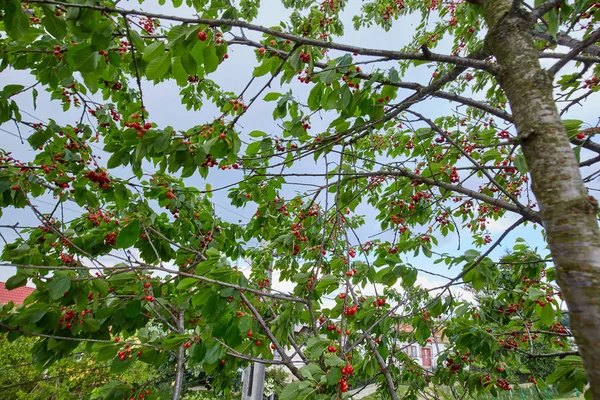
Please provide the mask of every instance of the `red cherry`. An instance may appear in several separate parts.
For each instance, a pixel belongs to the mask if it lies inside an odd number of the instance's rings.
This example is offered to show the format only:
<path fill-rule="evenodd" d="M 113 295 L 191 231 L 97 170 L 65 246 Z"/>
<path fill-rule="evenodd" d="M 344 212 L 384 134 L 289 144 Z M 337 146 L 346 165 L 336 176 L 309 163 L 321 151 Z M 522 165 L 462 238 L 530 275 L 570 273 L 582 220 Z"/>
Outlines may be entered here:
<path fill-rule="evenodd" d="M 256 340 L 255 343 L 256 346 L 260 346 L 261 344 L 260 340 Z"/>
<path fill-rule="evenodd" d="M 581 132 L 577 134 L 576 137 L 577 139 L 581 140 L 585 138 L 586 136 L 586 134 L 582 132 Z"/>
<path fill-rule="evenodd" d="M 207 39 L 207 35 L 205 31 L 199 31 L 197 35 L 199 40 L 204 41 Z"/>
<path fill-rule="evenodd" d="M 220 139 L 225 139 L 226 138 L 226 134 L 224 133 L 222 133 L 219 135 Z"/>
<path fill-rule="evenodd" d="M 144 284 L 144 288 L 149 288 L 151 287 L 151 283 L 149 282 L 145 282 Z"/>
<path fill-rule="evenodd" d="M 253 334 L 252 330 L 248 330 L 247 335 L 248 337 L 252 337 L 253 335 Z"/>
<path fill-rule="evenodd" d="M 265 49 L 266 48 L 262 47 L 261 48 L 260 47 L 258 51 L 260 55 L 261 53 L 261 55 L 265 53 Z"/>
<path fill-rule="evenodd" d="M 222 359 L 221 362 L 222 365 L 225 365 L 226 361 L 225 359 Z"/>
<path fill-rule="evenodd" d="M 119 336 L 118 338 L 117 336 L 114 340 L 115 342 L 119 342 L 120 340 Z"/>

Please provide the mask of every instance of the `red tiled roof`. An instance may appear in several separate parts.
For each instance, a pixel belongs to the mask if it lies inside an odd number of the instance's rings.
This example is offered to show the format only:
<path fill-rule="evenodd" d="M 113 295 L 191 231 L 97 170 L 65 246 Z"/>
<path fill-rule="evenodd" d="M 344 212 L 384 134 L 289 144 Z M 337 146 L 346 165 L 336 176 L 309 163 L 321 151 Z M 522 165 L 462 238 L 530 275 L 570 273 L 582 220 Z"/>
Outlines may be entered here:
<path fill-rule="evenodd" d="M 0 304 L 7 304 L 11 301 L 17 305 L 22 304 L 27 296 L 32 293 L 36 289 L 28 287 L 21 287 L 11 290 L 6 289 L 4 282 L 0 282 Z"/>
<path fill-rule="evenodd" d="M 409 324 L 397 324 L 396 327 L 397 330 L 403 332 L 410 333 L 414 332 L 414 328 Z M 442 326 L 440 329 L 434 332 L 433 332 L 436 338 L 439 342 L 444 343 L 448 342 L 448 338 L 444 337 L 443 338 L 443 333 L 444 329 Z"/>

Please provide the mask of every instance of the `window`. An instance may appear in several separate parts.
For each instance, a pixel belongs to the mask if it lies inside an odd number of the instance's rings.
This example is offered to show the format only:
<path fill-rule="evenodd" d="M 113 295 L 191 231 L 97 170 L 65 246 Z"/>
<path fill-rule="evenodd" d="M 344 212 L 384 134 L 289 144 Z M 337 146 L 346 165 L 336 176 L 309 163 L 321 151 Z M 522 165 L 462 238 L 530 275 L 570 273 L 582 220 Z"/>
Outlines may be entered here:
<path fill-rule="evenodd" d="M 417 357 L 417 349 L 415 345 L 410 345 L 407 349 L 407 355 L 411 357 Z"/>

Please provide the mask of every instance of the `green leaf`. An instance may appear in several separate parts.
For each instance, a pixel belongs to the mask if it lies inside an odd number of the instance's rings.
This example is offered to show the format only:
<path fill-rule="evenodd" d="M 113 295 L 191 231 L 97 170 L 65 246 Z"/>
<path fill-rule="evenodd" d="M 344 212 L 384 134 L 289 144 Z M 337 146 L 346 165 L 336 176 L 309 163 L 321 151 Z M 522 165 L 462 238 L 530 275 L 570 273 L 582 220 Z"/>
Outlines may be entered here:
<path fill-rule="evenodd" d="M 5 288 L 8 290 L 12 290 L 21 287 L 25 286 L 27 282 L 27 276 L 17 274 L 17 275 L 12 276 L 7 280 L 5 284 Z"/>
<path fill-rule="evenodd" d="M 134 245 L 139 238 L 140 235 L 141 225 L 139 220 L 135 220 L 131 222 L 125 227 L 121 230 L 116 239 L 116 243 L 119 248 L 128 248 Z"/>
<path fill-rule="evenodd" d="M 181 62 L 185 70 L 188 74 L 189 75 L 193 76 L 197 74 L 198 72 L 198 64 L 195 59 L 191 54 L 187 53 L 181 56 Z"/>
<path fill-rule="evenodd" d="M 176 81 L 179 86 L 186 86 L 188 82 L 188 74 L 182 64 L 180 57 L 174 57 L 172 65 L 172 74 Z"/>
<path fill-rule="evenodd" d="M 570 119 L 571 120 L 563 120 L 562 122 L 566 130 L 569 137 L 573 136 L 578 133 L 581 128 L 582 124 L 583 126 L 583 121 Z"/>
<path fill-rule="evenodd" d="M 142 304 L 140 300 L 136 299 L 129 302 L 127 304 L 124 311 L 126 316 L 130 318 L 134 318 L 138 316 L 139 316 L 140 313 L 142 308 Z"/>
<path fill-rule="evenodd" d="M 172 47 L 178 46 L 182 44 L 188 34 L 190 28 L 186 25 L 182 24 L 183 25 L 177 25 L 172 28 L 169 32 L 167 36 L 169 41 L 169 46 Z"/>
<path fill-rule="evenodd" d="M 300 60 L 300 53 L 299 51 L 295 51 L 290 55 L 288 59 L 288 62 L 295 72 L 301 68 L 302 64 Z"/>
<path fill-rule="evenodd" d="M 97 353 L 96 357 L 98 361 L 104 361 L 112 359 L 117 353 L 120 347 L 119 345 L 111 343 L 95 343 L 92 347 L 93 352 Z"/>
<path fill-rule="evenodd" d="M 77 46 L 70 48 L 67 54 L 67 58 L 70 62 L 75 70 L 82 72 L 96 72 L 98 65 L 99 59 L 99 55 L 98 51 L 93 50 L 90 44 L 82 43 Z"/>
<path fill-rule="evenodd" d="M 246 335 L 247 332 L 252 329 L 253 325 L 253 322 L 251 317 L 248 316 L 244 316 L 239 319 L 238 325 L 239 331 L 240 329 L 241 334 Z"/>
<path fill-rule="evenodd" d="M 168 350 L 172 350 L 176 349 L 184 343 L 188 341 L 189 340 L 191 336 L 190 335 L 178 334 L 172 334 L 165 339 L 162 344 L 163 349 Z"/>
<path fill-rule="evenodd" d="M 277 99 L 283 95 L 281 93 L 273 92 L 271 92 L 266 95 L 263 100 L 268 102 L 277 100 Z"/>
<path fill-rule="evenodd" d="M 352 94 L 348 86 L 346 85 L 345 85 L 340 88 L 339 93 L 340 91 L 340 96 L 337 105 L 338 109 L 345 109 L 350 103 L 352 99 Z"/>
<path fill-rule="evenodd" d="M 330 293 L 334 290 L 339 286 L 339 282 L 337 277 L 333 275 L 324 275 L 316 286 L 315 289 L 320 292 Z"/>
<path fill-rule="evenodd" d="M 268 135 L 265 132 L 257 130 L 255 130 L 249 133 L 250 138 L 251 137 L 263 137 Z"/>
<path fill-rule="evenodd" d="M 163 132 L 163 133 L 159 135 L 157 139 L 154 142 L 154 151 L 158 153 L 162 153 L 167 150 L 170 144 L 171 138 L 171 134 L 168 132 Z"/>
<path fill-rule="evenodd" d="M 310 92 L 308 99 L 308 103 L 307 103 L 311 111 L 317 110 L 319 108 L 322 98 L 324 89 L 324 85 L 316 84 Z"/>
<path fill-rule="evenodd" d="M 126 358 L 123 360 L 117 357 L 112 360 L 113 361 L 111 365 L 111 373 L 116 374 L 120 374 L 124 372 L 132 365 L 135 360 L 132 356 L 132 358 Z"/>
<path fill-rule="evenodd" d="M 337 367 L 333 368 L 330 368 L 329 372 L 327 375 L 327 382 L 329 386 L 336 386 L 342 377 L 341 368 Z"/>
<path fill-rule="evenodd" d="M 313 394 L 315 390 L 311 382 L 303 381 L 298 381 L 288 384 L 282 391 L 280 396 L 280 400 L 301 400 L 308 399 Z"/>
<path fill-rule="evenodd" d="M 86 318 L 84 321 L 84 330 L 91 333 L 99 331 L 101 325 L 100 321 L 96 320 L 97 319 L 90 317 L 92 318 Z"/>
<path fill-rule="evenodd" d="M 142 57 L 143 60 L 149 62 L 154 59 L 165 53 L 165 46 L 163 42 L 161 41 L 157 41 L 149 45 L 144 49 Z"/>
<path fill-rule="evenodd" d="M 328 70 L 323 72 L 319 74 L 319 78 L 322 83 L 328 84 L 333 83 L 336 79 L 336 70 L 334 69 L 330 69 Z"/>
<path fill-rule="evenodd" d="M 66 36 L 67 32 L 67 28 L 65 20 L 62 18 L 57 16 L 55 10 L 49 7 L 43 7 L 44 19 L 43 17 L 42 23 L 45 29 L 53 36 L 57 39 L 61 40 Z"/>
<path fill-rule="evenodd" d="M 181 291 L 186 291 L 201 281 L 195 278 L 187 277 L 188 278 L 184 278 L 177 284 L 177 289 Z"/>
<path fill-rule="evenodd" d="M 214 72 L 217 68 L 219 64 L 219 58 L 218 58 L 215 46 L 210 45 L 204 48 L 203 54 L 205 70 L 207 74 Z"/>
<path fill-rule="evenodd" d="M 27 32 L 30 28 L 29 20 L 24 11 L 21 5 L 21 2 L 17 0 L 7 0 L 4 4 L 5 15 L 3 20 L 6 27 L 6 30 L 9 36 L 18 41 L 24 38 Z"/>
<path fill-rule="evenodd" d="M 549 11 L 548 16 L 548 32 L 552 37 L 556 39 L 556 36 L 558 32 L 560 24 L 560 16 L 555 8 L 554 7 Z"/>
<path fill-rule="evenodd" d="M 334 354 L 330 355 L 325 358 L 325 363 L 327 366 L 336 367 L 344 366 L 347 363 L 338 356 Z"/>
<path fill-rule="evenodd" d="M 146 67 L 146 75 L 148 79 L 159 79 L 163 77 L 168 71 L 171 64 L 171 57 L 169 53 L 167 53 L 155 58 L 151 61 L 149 63 Z"/>
<path fill-rule="evenodd" d="M 323 375 L 323 372 L 320 367 L 316 364 L 309 364 L 300 368 L 299 371 L 303 377 L 307 379 L 308 380 L 314 381 L 319 379 L 319 377 Z"/>
<path fill-rule="evenodd" d="M 467 261 L 471 262 L 475 260 L 479 257 L 480 253 L 479 251 L 473 249 L 469 249 L 464 254 Z"/>
<path fill-rule="evenodd" d="M 514 164 L 515 166 L 521 174 L 525 174 L 529 171 L 528 170 L 527 164 L 525 158 L 522 154 L 519 154 L 515 156 L 514 160 Z"/>
<path fill-rule="evenodd" d="M 540 316 L 542 323 L 548 326 L 550 326 L 554 321 L 555 317 L 555 313 L 551 304 L 552 303 L 545 303 L 547 304 L 543 307 L 537 306 L 541 308 Z"/>
<path fill-rule="evenodd" d="M 71 284 L 72 280 L 70 276 L 56 276 L 48 283 L 47 288 L 52 299 L 56 300 L 64 296 L 65 293 L 69 291 Z"/>
<path fill-rule="evenodd" d="M 19 92 L 24 89 L 24 85 L 14 84 L 9 84 L 4 87 L 0 93 L 0 98 L 7 99 L 16 93 Z"/>
<path fill-rule="evenodd" d="M 312 337 L 306 342 L 307 349 L 313 357 L 320 357 L 324 350 L 330 342 L 329 339 L 322 337 Z"/>
<path fill-rule="evenodd" d="M 544 292 L 538 288 L 532 287 L 528 289 L 528 296 L 529 300 L 533 300 L 537 299 L 543 295 L 544 295 Z"/>
<path fill-rule="evenodd" d="M 207 349 L 204 360 L 206 364 L 212 364 L 218 361 L 220 357 L 222 348 L 220 344 L 215 342 L 212 346 Z"/>

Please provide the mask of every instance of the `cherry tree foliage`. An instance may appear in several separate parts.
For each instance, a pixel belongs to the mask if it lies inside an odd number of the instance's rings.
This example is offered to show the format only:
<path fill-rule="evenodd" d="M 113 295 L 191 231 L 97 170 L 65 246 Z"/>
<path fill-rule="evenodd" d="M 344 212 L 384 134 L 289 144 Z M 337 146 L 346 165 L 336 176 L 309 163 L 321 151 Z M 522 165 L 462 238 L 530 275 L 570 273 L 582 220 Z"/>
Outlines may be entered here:
<path fill-rule="evenodd" d="M 29 87 L 1 80 L 0 125 L 18 133 L 29 153 L 0 145 L 0 212 L 17 213 L 34 224 L 2 224 L 2 266 L 16 269 L 6 287 L 36 286 L 22 307 L 1 307 L 0 328 L 12 342 L 22 336 L 38 337 L 31 356 L 42 369 L 82 348 L 110 365 L 115 378 L 97 390 L 104 399 L 165 398 L 149 382 L 125 383 L 116 378 L 138 362 L 159 368 L 172 360 L 170 399 L 182 398 L 186 368 L 201 368 L 216 393 L 229 394 L 239 369 L 253 362 L 283 367 L 293 378 L 280 395 L 282 399 L 342 399 L 365 384 L 376 384 L 383 399 L 456 397 L 514 390 L 520 373 L 541 390 L 551 384 L 564 393 L 578 388 L 589 399 L 600 399 L 600 238 L 596 192 L 600 151 L 595 122 L 568 118 L 582 103 L 597 101 L 600 67 L 600 3 L 590 0 L 424 0 L 365 0 L 348 27 L 339 18 L 354 0 L 280 0 L 290 18 L 256 25 L 260 0 L 160 0 L 160 14 L 139 5 L 110 0 L 3 0 L 0 14 L 0 72 L 25 71 L 32 77 Z M 189 116 L 183 129 L 157 123 L 143 90 L 166 82 L 178 91 Z M 345 42 L 345 31 L 387 30 L 416 20 L 408 46 L 374 40 L 372 49 Z M 236 48 L 251 49 L 254 58 L 235 66 L 252 78 L 238 92 L 223 90 L 218 74 Z M 448 342 L 433 369 L 424 368 L 405 351 L 409 345 L 431 343 L 442 337 Z M 63 107 L 65 114 L 39 120 L 24 111 L 44 93 Z M 228 208 L 253 211 L 249 220 L 237 223 L 222 218 L 214 200 L 217 193 Z M 273 115 L 263 129 L 249 131 L 244 126 L 259 108 Z M 556 372 L 542 377 L 532 362 L 545 358 L 557 359 Z M 76 218 L 65 218 L 64 206 L 79 210 Z M 490 223 L 508 227 L 498 235 L 491 232 Z M 40 207 L 39 199 L 52 203 L 49 209 Z"/>

